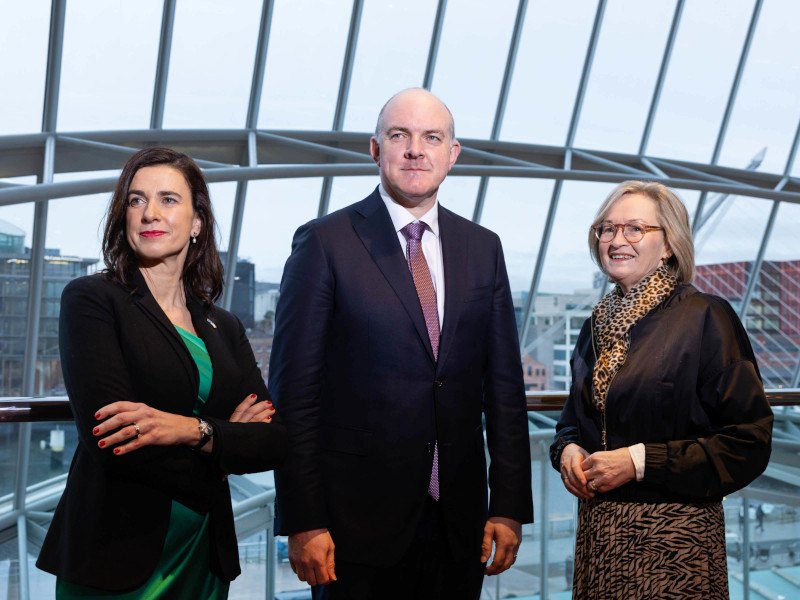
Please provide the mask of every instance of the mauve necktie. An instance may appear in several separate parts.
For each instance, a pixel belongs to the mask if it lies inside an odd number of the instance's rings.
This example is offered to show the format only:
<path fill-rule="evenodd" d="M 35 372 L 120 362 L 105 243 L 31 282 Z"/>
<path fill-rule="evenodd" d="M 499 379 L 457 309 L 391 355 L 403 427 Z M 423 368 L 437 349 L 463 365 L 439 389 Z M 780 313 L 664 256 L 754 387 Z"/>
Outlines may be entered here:
<path fill-rule="evenodd" d="M 423 313 L 434 357 L 437 360 L 440 336 L 440 330 L 436 294 L 428 265 L 422 250 L 421 241 L 426 225 L 422 222 L 412 222 L 400 230 L 407 240 L 407 251 L 408 261 Z M 438 452 L 438 442 L 434 448 L 434 452 L 432 472 L 428 490 L 430 496 L 435 500 L 439 501 Z"/>

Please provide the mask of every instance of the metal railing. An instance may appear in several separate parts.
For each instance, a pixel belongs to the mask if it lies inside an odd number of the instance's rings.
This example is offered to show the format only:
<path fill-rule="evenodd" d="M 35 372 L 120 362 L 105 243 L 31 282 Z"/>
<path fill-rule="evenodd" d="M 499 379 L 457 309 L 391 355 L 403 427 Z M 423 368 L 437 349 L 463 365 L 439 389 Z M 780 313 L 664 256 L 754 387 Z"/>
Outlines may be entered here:
<path fill-rule="evenodd" d="M 24 537 L 19 544 L 21 561 L 27 561 L 29 543 L 41 543 L 53 510 L 64 487 L 66 478 L 65 474 L 27 486 L 25 499 L 15 499 L 13 493 L 0 498 L 0 535 L 13 538 L 15 526 L 17 538 Z M 275 493 L 242 477 L 232 476 L 231 486 L 243 500 L 234 503 L 234 514 L 238 538 L 241 542 L 255 532 L 264 532 L 266 544 L 265 555 L 266 570 L 265 597 L 271 599 L 275 597 L 275 575 L 273 567 L 277 564 L 273 525 Z M 548 472 L 550 468 L 547 452 L 553 433 L 554 419 L 543 412 L 561 411 L 568 392 L 539 391 L 526 394 L 531 423 L 541 428 L 531 430 L 530 437 L 531 450 L 541 464 L 541 473 L 535 474 L 539 482 L 540 500 L 536 510 L 539 515 L 547 515 L 550 511 L 548 504 Z M 72 422 L 72 413 L 67 396 L 41 398 L 21 397 L 0 398 L 0 424 L 18 424 L 22 427 L 33 422 Z M 537 574 L 541 582 L 547 582 L 550 576 L 548 521 L 546 517 L 533 526 L 539 545 L 539 561 Z M 766 394 L 772 407 L 800 406 L 800 389 L 769 389 Z M 776 430 L 773 447 L 794 452 L 800 451 L 800 439 L 793 435 L 782 435 Z M 744 551 L 741 556 L 745 589 L 744 598 L 748 597 L 750 555 Z M 781 418 L 794 430 L 800 422 L 800 416 L 781 411 Z M 28 586 L 20 581 L 20 598 L 27 600 Z M 549 597 L 546 585 L 541 585 L 541 600 Z M 749 496 L 743 491 L 736 494 L 747 504 Z M 749 523 L 749 512 L 744 510 L 744 522 Z"/>

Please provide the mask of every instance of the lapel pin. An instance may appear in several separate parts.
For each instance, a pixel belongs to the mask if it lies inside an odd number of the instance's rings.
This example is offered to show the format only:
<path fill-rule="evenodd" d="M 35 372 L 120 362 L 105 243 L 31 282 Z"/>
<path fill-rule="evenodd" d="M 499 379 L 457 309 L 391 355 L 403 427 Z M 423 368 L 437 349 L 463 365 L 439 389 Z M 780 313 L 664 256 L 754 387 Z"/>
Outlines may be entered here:
<path fill-rule="evenodd" d="M 215 323 L 209 318 L 206 319 L 206 320 L 212 327 L 216 329 L 217 327 Z"/>

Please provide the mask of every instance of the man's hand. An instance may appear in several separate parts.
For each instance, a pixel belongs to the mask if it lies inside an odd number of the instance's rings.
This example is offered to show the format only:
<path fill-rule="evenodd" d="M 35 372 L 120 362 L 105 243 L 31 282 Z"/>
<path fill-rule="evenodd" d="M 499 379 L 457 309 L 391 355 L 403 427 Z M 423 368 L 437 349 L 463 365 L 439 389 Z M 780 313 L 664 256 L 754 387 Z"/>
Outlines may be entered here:
<path fill-rule="evenodd" d="M 506 570 L 515 562 L 521 541 L 521 523 L 509 518 L 499 517 L 490 517 L 485 525 L 482 546 L 481 562 L 487 562 L 491 556 L 492 544 L 494 540 L 495 552 L 491 564 L 486 567 L 485 574 L 490 575 L 498 574 Z"/>
<path fill-rule="evenodd" d="M 327 529 L 318 529 L 294 534 L 288 536 L 288 552 L 290 565 L 300 580 L 312 585 L 328 584 L 336 580 L 334 564 L 334 543 Z"/>

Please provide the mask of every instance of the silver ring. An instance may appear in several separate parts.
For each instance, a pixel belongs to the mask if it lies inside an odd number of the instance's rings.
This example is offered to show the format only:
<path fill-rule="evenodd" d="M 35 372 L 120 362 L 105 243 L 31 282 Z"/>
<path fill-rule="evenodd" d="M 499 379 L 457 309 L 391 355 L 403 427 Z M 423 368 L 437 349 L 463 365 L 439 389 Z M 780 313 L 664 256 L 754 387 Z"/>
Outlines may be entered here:
<path fill-rule="evenodd" d="M 137 439 L 141 437 L 141 434 L 139 425 L 135 422 L 133 422 L 132 425 L 136 433 L 136 435 Z"/>

